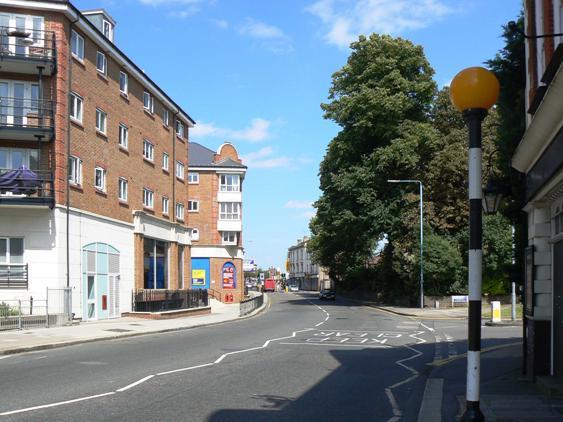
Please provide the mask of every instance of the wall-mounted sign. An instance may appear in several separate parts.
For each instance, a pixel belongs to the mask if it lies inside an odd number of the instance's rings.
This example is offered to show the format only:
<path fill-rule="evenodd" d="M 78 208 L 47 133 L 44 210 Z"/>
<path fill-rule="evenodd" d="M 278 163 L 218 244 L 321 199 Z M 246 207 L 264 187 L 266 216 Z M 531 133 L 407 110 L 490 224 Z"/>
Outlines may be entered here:
<path fill-rule="evenodd" d="M 236 269 L 233 263 L 228 262 L 223 265 L 222 273 L 223 287 L 225 289 L 234 289 L 236 286 Z"/>
<path fill-rule="evenodd" d="M 205 286 L 206 284 L 206 271 L 203 269 L 193 269 L 192 272 L 192 286 Z"/>

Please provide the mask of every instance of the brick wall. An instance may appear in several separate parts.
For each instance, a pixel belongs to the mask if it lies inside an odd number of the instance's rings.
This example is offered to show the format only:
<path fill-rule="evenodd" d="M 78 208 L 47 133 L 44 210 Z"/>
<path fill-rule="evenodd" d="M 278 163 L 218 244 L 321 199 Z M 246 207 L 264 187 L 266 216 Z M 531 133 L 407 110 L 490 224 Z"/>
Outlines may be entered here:
<path fill-rule="evenodd" d="M 244 297 L 244 281 L 243 264 L 241 259 L 210 258 L 210 272 L 211 282 L 216 281 L 210 285 L 213 290 L 221 295 L 221 300 L 225 303 L 225 295 L 232 294 L 234 302 L 240 302 Z M 227 262 L 232 262 L 236 268 L 236 289 L 222 289 L 222 271 L 223 265 Z"/>
<path fill-rule="evenodd" d="M 199 241 L 193 241 L 193 245 L 211 245 L 220 244 L 220 237 L 217 231 L 218 206 L 217 201 L 218 175 L 213 171 L 198 171 L 199 175 L 199 184 L 188 184 L 188 191 L 189 199 L 199 201 L 199 212 L 190 212 L 187 214 L 189 227 L 199 229 Z"/>

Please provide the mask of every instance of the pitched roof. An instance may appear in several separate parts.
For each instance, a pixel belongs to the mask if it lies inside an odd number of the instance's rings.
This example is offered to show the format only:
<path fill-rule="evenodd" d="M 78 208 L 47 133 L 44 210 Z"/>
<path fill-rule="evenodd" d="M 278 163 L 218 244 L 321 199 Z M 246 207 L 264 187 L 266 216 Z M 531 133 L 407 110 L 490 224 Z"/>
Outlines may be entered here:
<path fill-rule="evenodd" d="M 189 142 L 189 152 L 188 156 L 189 160 L 189 167 L 210 167 L 243 168 L 247 168 L 246 166 L 233 160 L 230 158 L 226 158 L 225 160 L 215 163 L 214 160 L 216 152 L 195 142 Z"/>

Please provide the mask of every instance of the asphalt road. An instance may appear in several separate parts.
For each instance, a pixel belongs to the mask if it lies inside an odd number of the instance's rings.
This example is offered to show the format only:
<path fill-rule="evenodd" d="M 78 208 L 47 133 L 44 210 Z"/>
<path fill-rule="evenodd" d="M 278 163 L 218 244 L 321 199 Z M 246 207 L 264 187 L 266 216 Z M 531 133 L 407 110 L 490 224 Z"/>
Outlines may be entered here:
<path fill-rule="evenodd" d="M 340 298 L 335 302 L 319 302 L 314 294 L 271 294 L 271 305 L 267 311 L 255 317 L 234 322 L 182 331 L 86 344 L 13 356 L 0 360 L 0 419 L 10 421 L 278 421 L 400 421 L 417 421 L 428 376 L 438 371 L 452 386 L 446 389 L 444 411 L 449 415 L 455 415 L 458 408 L 455 397 L 463 393 L 465 359 L 456 359 L 465 352 L 465 321 L 422 321 L 381 312 Z M 484 332 L 483 347 L 510 342 L 518 330 L 503 330 L 503 334 Z"/>

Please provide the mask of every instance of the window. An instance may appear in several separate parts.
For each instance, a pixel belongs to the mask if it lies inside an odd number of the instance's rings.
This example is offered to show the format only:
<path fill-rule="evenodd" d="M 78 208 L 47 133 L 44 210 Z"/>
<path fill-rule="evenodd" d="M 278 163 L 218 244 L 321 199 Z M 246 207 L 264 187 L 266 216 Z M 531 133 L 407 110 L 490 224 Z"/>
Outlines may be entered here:
<path fill-rule="evenodd" d="M 24 262 L 23 256 L 24 252 L 24 245 L 23 238 L 11 237 L 13 238 L 0 238 L 0 264 L 23 264 Z"/>
<path fill-rule="evenodd" d="M 177 120 L 176 123 L 176 133 L 179 137 L 183 138 L 184 136 L 184 126 L 182 122 Z"/>
<path fill-rule="evenodd" d="M 239 175 L 225 174 L 220 175 L 220 191 L 225 192 L 238 192 L 240 189 L 240 180 Z"/>
<path fill-rule="evenodd" d="M 169 111 L 165 109 L 163 112 L 163 124 L 168 127 L 169 125 Z"/>
<path fill-rule="evenodd" d="M 84 58 L 84 38 L 74 31 L 72 31 L 71 36 L 71 53 L 76 57 L 81 60 L 85 59 Z"/>
<path fill-rule="evenodd" d="M 149 238 L 144 238 L 143 256 L 144 276 L 144 289 L 164 289 L 168 288 L 168 260 L 169 243 Z"/>
<path fill-rule="evenodd" d="M 179 220 L 183 221 L 184 219 L 184 205 L 181 203 L 176 203 L 176 218 Z"/>
<path fill-rule="evenodd" d="M 77 94 L 73 92 L 70 95 L 70 117 L 75 120 L 79 122 L 82 122 L 83 110 L 83 99 Z"/>
<path fill-rule="evenodd" d="M 232 202 L 220 202 L 220 220 L 240 220 L 240 203 Z"/>
<path fill-rule="evenodd" d="M 154 193 L 151 189 L 144 188 L 143 191 L 143 205 L 148 208 L 153 208 L 154 204 Z"/>
<path fill-rule="evenodd" d="M 178 161 L 176 161 L 176 177 L 177 177 L 183 180 L 184 178 L 184 164 Z"/>
<path fill-rule="evenodd" d="M 154 145 L 147 140 L 145 138 L 143 145 L 143 155 L 147 160 L 152 161 L 154 160 Z"/>
<path fill-rule="evenodd" d="M 188 201 L 188 212 L 198 212 L 199 210 L 199 201 Z"/>
<path fill-rule="evenodd" d="M 168 215 L 169 211 L 169 200 L 167 197 L 163 197 L 162 200 L 162 213 Z"/>
<path fill-rule="evenodd" d="M 195 228 L 193 228 L 191 237 L 193 241 L 198 241 L 199 239 L 199 229 Z"/>
<path fill-rule="evenodd" d="M 188 175 L 188 183 L 193 184 L 198 184 L 199 182 L 199 173 L 195 172 L 189 172 Z"/>
<path fill-rule="evenodd" d="M 96 129 L 100 132 L 104 134 L 106 133 L 106 126 L 107 116 L 105 112 L 98 108 L 96 110 Z"/>
<path fill-rule="evenodd" d="M 68 178 L 71 184 L 77 185 L 81 185 L 82 171 L 82 162 L 79 158 L 74 156 L 70 156 L 68 162 Z"/>
<path fill-rule="evenodd" d="M 105 192 L 106 188 L 106 170 L 100 167 L 96 167 L 95 170 L 95 188 L 97 189 Z"/>
<path fill-rule="evenodd" d="M 128 147 L 128 128 L 125 124 L 120 124 L 119 127 L 119 146 L 125 149 L 129 148 Z"/>
<path fill-rule="evenodd" d="M 126 95 L 128 94 L 128 74 L 121 71 L 120 72 L 120 77 L 119 81 L 120 85 L 120 92 Z"/>
<path fill-rule="evenodd" d="M 118 196 L 119 200 L 126 202 L 127 202 L 128 198 L 128 181 L 124 178 L 119 178 L 118 185 Z"/>
<path fill-rule="evenodd" d="M 44 22 L 43 17 L 33 17 L 32 21 L 33 31 L 32 35 L 33 43 L 34 46 L 41 46 L 41 48 L 44 44 L 44 37 L 43 33 L 44 27 Z"/>
<path fill-rule="evenodd" d="M 99 72 L 105 75 L 106 75 L 107 69 L 107 60 L 106 55 L 102 52 L 98 51 L 97 54 L 96 63 L 96 67 Z"/>
<path fill-rule="evenodd" d="M 103 20 L 103 35 L 111 41 L 113 41 L 112 32 L 112 26 L 110 22 L 106 20 Z"/>
<path fill-rule="evenodd" d="M 169 157 L 168 153 L 164 152 L 163 155 L 162 165 L 162 169 L 168 171 L 169 161 Z"/>
<path fill-rule="evenodd" d="M 143 99 L 144 109 L 148 111 L 152 114 L 154 111 L 154 103 L 152 95 L 149 92 L 145 91 L 143 95 Z"/>
<path fill-rule="evenodd" d="M 18 148 L 10 148 L 0 147 L 0 174 L 5 170 L 14 169 L 20 169 L 24 166 L 32 170 L 38 169 L 38 159 L 39 151 L 38 149 Z"/>
<path fill-rule="evenodd" d="M 237 239 L 236 232 L 226 231 L 227 232 L 222 232 L 222 244 L 226 244 L 235 245 L 237 241 Z"/>

